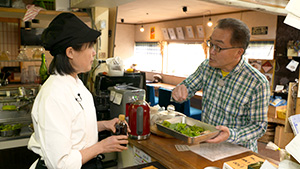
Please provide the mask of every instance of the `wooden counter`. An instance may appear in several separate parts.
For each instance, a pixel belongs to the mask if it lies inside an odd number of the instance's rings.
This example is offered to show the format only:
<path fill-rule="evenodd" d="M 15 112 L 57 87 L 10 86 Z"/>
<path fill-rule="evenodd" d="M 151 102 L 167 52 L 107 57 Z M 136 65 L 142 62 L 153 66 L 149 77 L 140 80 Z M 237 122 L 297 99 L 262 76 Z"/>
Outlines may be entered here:
<path fill-rule="evenodd" d="M 130 144 L 142 150 L 149 155 L 154 159 L 162 164 L 166 167 L 172 169 L 186 168 L 191 169 L 202 169 L 208 166 L 215 166 L 221 168 L 223 167 L 223 163 L 227 161 L 236 159 L 250 155 L 254 154 L 262 158 L 274 163 L 277 165 L 279 164 L 276 161 L 260 155 L 251 151 L 240 154 L 216 161 L 212 162 L 201 156 L 197 154 L 190 151 L 182 152 L 178 152 L 175 147 L 175 144 L 184 144 L 184 142 L 180 140 L 172 138 L 165 138 L 158 136 L 152 134 L 149 139 L 140 141 L 134 140 L 129 140 Z"/>

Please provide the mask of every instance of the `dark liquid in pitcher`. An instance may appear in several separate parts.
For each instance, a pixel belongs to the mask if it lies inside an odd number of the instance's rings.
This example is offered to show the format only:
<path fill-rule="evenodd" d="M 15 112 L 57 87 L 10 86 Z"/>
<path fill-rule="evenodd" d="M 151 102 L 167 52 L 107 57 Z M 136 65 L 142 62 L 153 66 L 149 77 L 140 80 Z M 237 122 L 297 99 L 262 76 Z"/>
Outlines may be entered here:
<path fill-rule="evenodd" d="M 115 135 L 127 135 L 127 127 L 126 123 L 125 123 L 121 121 L 121 122 L 115 125 L 116 131 Z M 128 145 L 126 144 L 121 144 L 121 145 L 126 147 Z"/>

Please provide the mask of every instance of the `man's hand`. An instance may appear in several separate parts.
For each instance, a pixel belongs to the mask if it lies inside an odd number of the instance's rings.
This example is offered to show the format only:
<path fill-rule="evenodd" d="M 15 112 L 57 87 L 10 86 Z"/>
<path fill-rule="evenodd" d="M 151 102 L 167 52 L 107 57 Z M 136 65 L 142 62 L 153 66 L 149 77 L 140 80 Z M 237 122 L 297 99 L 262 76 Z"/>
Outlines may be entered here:
<path fill-rule="evenodd" d="M 230 134 L 229 128 L 224 126 L 216 126 L 216 129 L 220 130 L 220 133 L 215 137 L 211 139 L 205 141 L 208 143 L 220 143 L 227 140 L 229 138 Z"/>
<path fill-rule="evenodd" d="M 178 86 L 172 91 L 172 96 L 174 100 L 178 102 L 182 102 L 186 100 L 188 95 L 188 92 L 186 86 L 183 84 L 182 84 Z"/>

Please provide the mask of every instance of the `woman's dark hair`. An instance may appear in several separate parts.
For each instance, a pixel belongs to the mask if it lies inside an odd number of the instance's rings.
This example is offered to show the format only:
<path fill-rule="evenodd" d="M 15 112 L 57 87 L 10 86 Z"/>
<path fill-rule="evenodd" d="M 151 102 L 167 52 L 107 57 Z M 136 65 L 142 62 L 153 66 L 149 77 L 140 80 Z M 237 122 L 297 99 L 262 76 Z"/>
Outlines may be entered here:
<path fill-rule="evenodd" d="M 62 53 L 60 53 L 55 56 L 54 57 L 49 66 L 49 73 L 51 74 L 55 74 L 55 70 L 58 74 L 62 75 L 69 74 L 67 75 L 74 73 L 75 71 L 71 64 L 70 65 L 69 59 L 64 50 L 64 52 Z M 96 40 L 91 42 L 79 44 L 71 46 L 75 51 L 80 51 L 86 48 L 92 47 L 96 42 Z"/>
<path fill-rule="evenodd" d="M 246 24 L 241 21 L 237 19 L 231 18 L 227 18 L 219 20 L 217 25 L 215 28 L 223 29 L 227 29 L 232 31 L 232 36 L 230 42 L 232 46 L 241 47 L 245 50 L 246 50 L 249 44 L 250 38 L 250 31 Z"/>

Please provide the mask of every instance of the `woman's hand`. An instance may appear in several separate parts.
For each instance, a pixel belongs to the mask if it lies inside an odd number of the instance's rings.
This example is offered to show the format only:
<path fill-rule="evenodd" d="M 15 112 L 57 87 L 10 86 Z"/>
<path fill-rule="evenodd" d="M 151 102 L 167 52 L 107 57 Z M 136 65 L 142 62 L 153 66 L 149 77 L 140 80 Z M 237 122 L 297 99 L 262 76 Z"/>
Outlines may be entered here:
<path fill-rule="evenodd" d="M 215 137 L 211 139 L 205 141 L 208 143 L 220 143 L 227 140 L 229 138 L 230 134 L 229 128 L 225 126 L 216 126 L 216 129 L 220 130 L 220 133 Z"/>
<path fill-rule="evenodd" d="M 172 96 L 174 100 L 178 102 L 182 102 L 186 100 L 188 95 L 188 92 L 186 86 L 183 84 L 182 84 L 178 86 L 172 91 Z"/>
<path fill-rule="evenodd" d="M 119 122 L 119 119 L 117 118 L 113 118 L 115 119 L 107 120 L 99 121 L 97 122 L 98 126 L 98 130 L 99 132 L 105 130 L 111 131 L 115 133 L 115 131 L 116 133 L 115 124 Z"/>
<path fill-rule="evenodd" d="M 82 156 L 82 163 L 84 164 L 97 155 L 102 153 L 119 152 L 120 152 L 129 148 L 119 145 L 121 144 L 128 144 L 128 136 L 124 135 L 114 135 L 104 139 L 90 147 L 80 150 L 80 152 Z"/>
<path fill-rule="evenodd" d="M 108 130 L 113 132 L 114 134 L 116 131 L 115 124 L 119 122 L 119 119 L 117 118 L 113 118 L 115 119 L 104 121 L 100 121 L 96 122 L 98 123 L 98 130 L 99 132 L 104 130 Z M 129 134 L 131 131 L 127 122 L 125 120 L 125 122 L 127 126 L 127 130 Z"/>
<path fill-rule="evenodd" d="M 104 139 L 97 143 L 99 147 L 100 152 L 98 154 L 102 153 L 119 152 L 124 151 L 122 150 L 127 150 L 128 148 L 124 146 L 120 145 L 121 144 L 128 144 L 128 136 L 124 135 L 114 135 L 109 137 L 108 137 Z"/>

